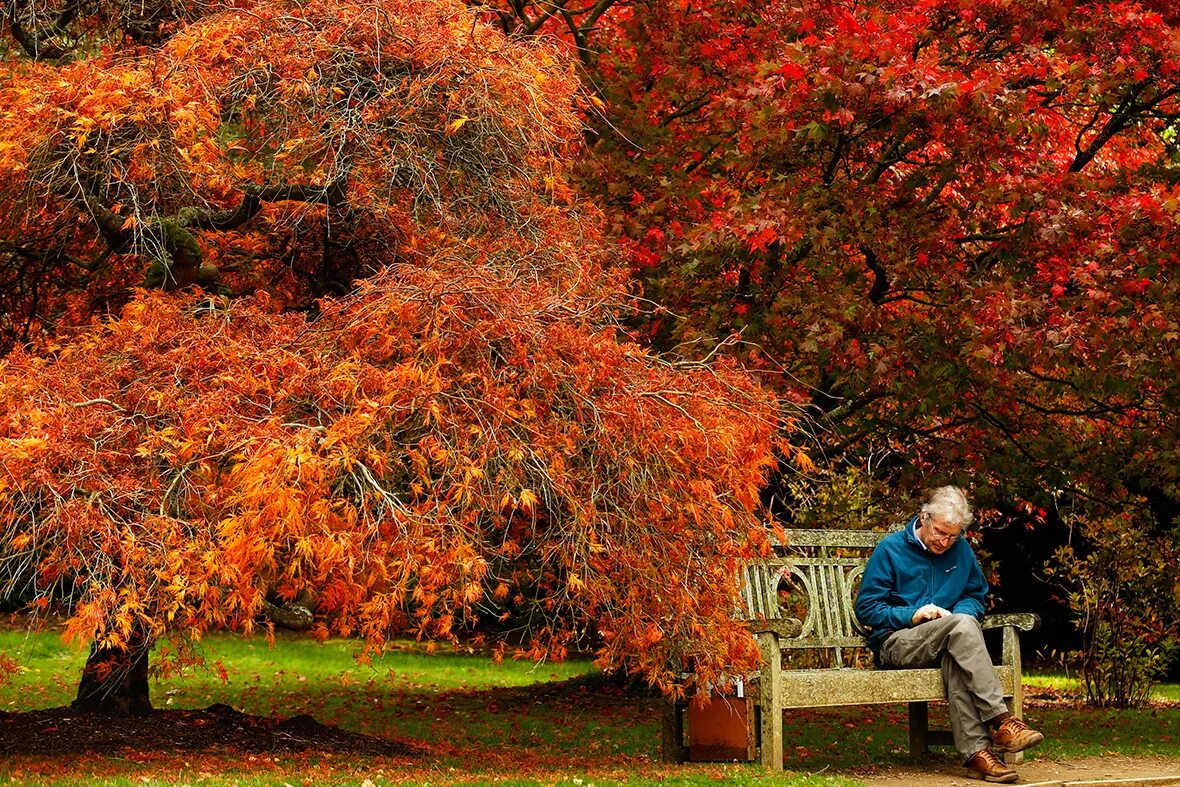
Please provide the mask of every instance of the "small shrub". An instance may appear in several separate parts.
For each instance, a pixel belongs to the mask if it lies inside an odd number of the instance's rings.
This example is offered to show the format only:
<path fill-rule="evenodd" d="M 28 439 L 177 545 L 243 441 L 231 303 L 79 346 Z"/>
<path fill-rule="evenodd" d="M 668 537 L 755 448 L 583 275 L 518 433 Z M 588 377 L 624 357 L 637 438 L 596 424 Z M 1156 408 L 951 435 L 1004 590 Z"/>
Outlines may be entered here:
<path fill-rule="evenodd" d="M 1176 645 L 1168 639 L 1152 644 L 1137 636 L 1130 636 L 1107 624 L 1098 624 L 1087 640 L 1087 651 L 1083 657 L 1082 677 L 1087 699 L 1093 704 L 1120 707 L 1141 707 L 1150 699 L 1153 688 L 1176 652 Z"/>
<path fill-rule="evenodd" d="M 1175 532 L 1151 536 L 1141 522 L 1126 516 L 1078 520 L 1076 532 L 1082 537 L 1079 546 L 1067 545 L 1057 551 L 1048 572 L 1058 577 L 1067 591 L 1066 599 L 1082 635 L 1082 649 L 1077 655 L 1088 702 L 1094 705 L 1114 707 L 1141 707 L 1177 652 L 1176 640 L 1180 632 L 1180 605 L 1176 567 L 1180 556 L 1180 539 Z"/>

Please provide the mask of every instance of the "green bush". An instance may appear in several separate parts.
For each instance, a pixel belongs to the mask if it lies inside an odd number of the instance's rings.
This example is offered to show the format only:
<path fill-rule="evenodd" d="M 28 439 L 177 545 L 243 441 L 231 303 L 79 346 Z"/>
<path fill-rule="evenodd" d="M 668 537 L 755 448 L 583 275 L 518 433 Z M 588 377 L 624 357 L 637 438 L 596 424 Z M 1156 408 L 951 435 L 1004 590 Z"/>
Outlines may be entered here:
<path fill-rule="evenodd" d="M 1060 547 L 1049 570 L 1067 590 L 1066 599 L 1082 635 L 1082 649 L 1077 654 L 1087 698 L 1093 706 L 1136 707 L 1146 703 L 1153 689 L 1177 651 L 1176 641 L 1180 633 L 1180 582 L 1176 568 L 1180 559 L 1180 540 L 1176 528 L 1162 535 L 1150 535 L 1143 523 L 1128 516 L 1076 519 L 1079 544 Z"/>
<path fill-rule="evenodd" d="M 1093 704 L 1120 707 L 1140 707 L 1146 704 L 1159 677 L 1163 674 L 1176 651 L 1176 645 L 1169 640 L 1150 643 L 1141 638 L 1106 624 L 1098 624 L 1088 639 L 1086 656 L 1083 661 L 1083 682 L 1088 700 Z"/>

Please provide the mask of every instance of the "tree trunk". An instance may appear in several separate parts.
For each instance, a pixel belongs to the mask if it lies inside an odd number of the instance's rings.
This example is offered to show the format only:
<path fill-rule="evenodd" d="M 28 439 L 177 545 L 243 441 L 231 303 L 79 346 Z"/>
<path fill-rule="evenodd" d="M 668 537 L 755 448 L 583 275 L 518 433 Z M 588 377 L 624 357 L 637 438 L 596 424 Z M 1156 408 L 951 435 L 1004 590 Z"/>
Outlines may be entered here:
<path fill-rule="evenodd" d="M 148 647 L 143 643 L 130 650 L 102 648 L 93 642 L 86 665 L 83 669 L 77 696 L 71 706 L 78 711 L 123 714 L 146 714 L 151 712 L 148 679 Z"/>
<path fill-rule="evenodd" d="M 304 631 L 310 628 L 314 621 L 314 616 L 306 597 L 302 596 L 298 600 L 279 604 L 275 604 L 269 601 L 264 601 L 263 611 L 266 618 L 276 625 L 294 631 Z"/>

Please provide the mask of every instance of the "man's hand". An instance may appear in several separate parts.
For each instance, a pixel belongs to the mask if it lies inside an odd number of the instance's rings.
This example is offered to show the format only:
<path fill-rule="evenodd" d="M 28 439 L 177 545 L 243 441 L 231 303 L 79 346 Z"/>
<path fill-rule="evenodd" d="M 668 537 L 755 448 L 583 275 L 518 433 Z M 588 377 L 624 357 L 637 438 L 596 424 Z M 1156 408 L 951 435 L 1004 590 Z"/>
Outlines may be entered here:
<path fill-rule="evenodd" d="M 913 616 L 912 623 L 916 625 L 923 622 L 940 618 L 951 614 L 949 611 L 934 604 L 927 604 L 916 611 Z"/>

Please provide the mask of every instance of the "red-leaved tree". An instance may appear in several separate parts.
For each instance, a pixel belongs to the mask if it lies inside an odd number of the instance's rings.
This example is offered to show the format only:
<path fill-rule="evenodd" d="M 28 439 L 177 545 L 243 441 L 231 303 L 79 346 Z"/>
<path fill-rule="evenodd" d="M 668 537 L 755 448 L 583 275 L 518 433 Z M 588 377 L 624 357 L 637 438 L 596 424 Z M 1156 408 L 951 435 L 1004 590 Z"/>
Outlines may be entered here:
<path fill-rule="evenodd" d="M 759 4 L 598 3 L 589 10 L 560 3 L 500 3 L 499 23 L 518 33 L 541 31 L 585 47 L 585 62 L 607 109 L 581 180 L 604 208 L 650 298 L 662 307 L 637 323 L 662 348 L 707 353 L 714 338 L 740 331 L 771 379 L 829 421 L 817 457 L 895 457 L 877 465 L 907 486 L 934 470 L 973 476 L 1009 502 L 1036 495 L 1136 508 L 1146 499 L 1176 498 L 1178 393 L 1173 368 L 1180 338 L 1176 270 L 1180 237 L 1180 12 L 1166 2 L 867 2 L 854 5 L 786 0 Z"/>
<path fill-rule="evenodd" d="M 1147 576 L 1176 549 L 1180 503 L 1180 390 L 1174 373 L 1180 348 L 1180 147 L 1180 11 L 1162 0 L 972 2 L 871 0 L 854 4 L 791 0 L 710 4 L 602 1 L 596 4 L 497 2 L 499 24 L 520 34 L 542 32 L 577 46 L 606 117 L 592 113 L 595 146 L 580 179 L 606 211 L 656 309 L 632 324 L 662 347 L 698 357 L 730 332 L 742 331 L 747 360 L 824 422 L 810 454 L 825 468 L 871 468 L 872 480 L 905 499 L 922 483 L 972 483 L 987 522 L 1037 523 L 1079 519 L 1085 587 L 1137 587 L 1126 576 Z M 1125 622 L 1146 647 L 1178 636 L 1180 585 L 1173 571 L 1160 610 Z M 1151 545 L 1163 558 L 1099 561 L 1124 539 Z M 809 486 L 785 465 L 774 491 L 798 504 Z M 1136 531 L 1112 537 L 1111 526 L 1132 522 Z M 1118 642 L 1107 652 L 1125 654 L 1133 643 Z"/>

